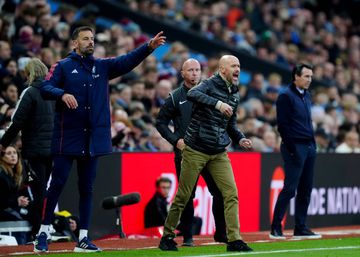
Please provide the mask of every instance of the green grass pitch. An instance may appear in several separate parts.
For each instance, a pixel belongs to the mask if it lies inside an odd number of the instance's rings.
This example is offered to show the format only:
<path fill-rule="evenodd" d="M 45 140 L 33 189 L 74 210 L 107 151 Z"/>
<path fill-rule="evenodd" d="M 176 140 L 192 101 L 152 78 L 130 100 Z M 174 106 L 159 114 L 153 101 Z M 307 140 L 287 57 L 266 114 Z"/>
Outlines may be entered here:
<path fill-rule="evenodd" d="M 55 254 L 48 255 L 51 257 L 64 256 L 74 257 L 81 256 L 89 256 L 93 257 L 98 256 L 105 256 L 110 257 L 114 256 L 129 257 L 155 257 L 176 256 L 209 257 L 243 256 L 272 257 L 270 256 L 283 257 L 337 257 L 360 257 L 360 237 L 354 238 L 330 239 L 315 240 L 293 241 L 254 243 L 249 244 L 254 250 L 254 252 L 244 253 L 230 252 L 226 252 L 226 246 L 224 245 L 201 246 L 191 247 L 179 247 L 179 252 L 164 252 L 156 248 L 152 249 L 131 250 L 113 251 L 104 251 L 100 253 L 85 253 L 81 254 L 77 253 Z"/>

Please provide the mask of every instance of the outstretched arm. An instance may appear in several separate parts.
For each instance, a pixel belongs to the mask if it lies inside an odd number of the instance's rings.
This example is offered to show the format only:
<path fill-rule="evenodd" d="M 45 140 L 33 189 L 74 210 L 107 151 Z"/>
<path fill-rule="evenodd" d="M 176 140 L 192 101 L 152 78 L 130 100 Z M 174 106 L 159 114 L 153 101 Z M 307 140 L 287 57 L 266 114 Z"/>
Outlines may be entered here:
<path fill-rule="evenodd" d="M 134 69 L 138 65 L 149 55 L 157 48 L 165 43 L 166 39 L 163 35 L 163 31 L 161 31 L 147 43 L 133 50 L 127 54 L 112 58 L 102 59 L 107 62 L 109 66 L 109 78 L 111 79 L 127 73 Z"/>

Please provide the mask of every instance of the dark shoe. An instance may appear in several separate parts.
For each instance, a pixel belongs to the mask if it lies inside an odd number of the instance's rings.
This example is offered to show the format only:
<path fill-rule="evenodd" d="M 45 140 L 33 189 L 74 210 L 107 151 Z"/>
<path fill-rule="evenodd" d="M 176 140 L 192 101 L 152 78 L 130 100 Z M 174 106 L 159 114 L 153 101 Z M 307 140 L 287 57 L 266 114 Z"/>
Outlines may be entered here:
<path fill-rule="evenodd" d="M 103 251 L 94 244 L 90 241 L 88 237 L 84 237 L 81 241 L 79 241 L 74 249 L 74 252 L 100 252 Z"/>
<path fill-rule="evenodd" d="M 227 251 L 233 251 L 242 252 L 246 252 L 253 251 L 244 241 L 240 240 L 235 240 L 237 241 L 229 242 L 227 245 Z"/>
<path fill-rule="evenodd" d="M 174 237 L 168 236 L 166 237 L 162 237 L 160 242 L 159 245 L 159 249 L 163 250 L 164 251 L 178 251 L 178 248 L 176 247 L 177 243 L 174 241 Z"/>
<path fill-rule="evenodd" d="M 228 239 L 226 235 L 226 234 L 215 233 L 214 236 L 214 240 L 215 242 L 224 243 L 228 243 Z"/>
<path fill-rule="evenodd" d="M 282 229 L 280 228 L 272 228 L 270 233 L 269 236 L 270 239 L 281 240 L 285 240 L 286 238 L 283 234 Z"/>
<path fill-rule="evenodd" d="M 184 238 L 184 240 L 182 246 L 193 247 L 194 245 L 193 238 Z"/>
<path fill-rule="evenodd" d="M 34 242 L 34 252 L 40 253 L 38 252 L 48 252 L 48 247 L 47 236 L 45 232 L 41 232 L 36 238 Z"/>
<path fill-rule="evenodd" d="M 323 237 L 319 234 L 315 233 L 309 229 L 308 228 L 298 229 L 295 228 L 294 230 L 294 234 L 293 238 L 296 239 L 318 239 Z"/>

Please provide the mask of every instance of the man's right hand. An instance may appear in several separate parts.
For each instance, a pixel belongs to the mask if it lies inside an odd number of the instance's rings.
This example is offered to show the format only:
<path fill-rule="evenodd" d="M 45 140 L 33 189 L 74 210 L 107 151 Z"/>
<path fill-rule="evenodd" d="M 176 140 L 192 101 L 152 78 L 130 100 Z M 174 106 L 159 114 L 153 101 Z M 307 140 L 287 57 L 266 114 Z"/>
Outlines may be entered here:
<path fill-rule="evenodd" d="M 228 117 L 231 117 L 233 113 L 233 109 L 232 108 L 229 104 L 222 102 L 220 106 L 220 107 L 219 111 L 223 114 Z"/>
<path fill-rule="evenodd" d="M 185 144 L 183 139 L 179 139 L 177 142 L 176 146 L 179 150 L 183 150 L 185 148 Z"/>
<path fill-rule="evenodd" d="M 62 101 L 66 104 L 68 108 L 72 109 L 76 109 L 78 106 L 78 105 L 77 101 L 73 95 L 65 93 L 62 97 Z"/>

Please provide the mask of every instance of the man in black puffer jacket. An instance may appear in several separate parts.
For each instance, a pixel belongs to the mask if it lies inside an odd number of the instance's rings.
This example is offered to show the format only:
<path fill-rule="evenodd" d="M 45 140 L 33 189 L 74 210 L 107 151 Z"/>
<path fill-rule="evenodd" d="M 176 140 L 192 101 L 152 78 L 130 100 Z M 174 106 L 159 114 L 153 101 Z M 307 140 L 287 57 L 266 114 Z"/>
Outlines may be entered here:
<path fill-rule="evenodd" d="M 55 101 L 47 101 L 43 100 L 40 94 L 40 86 L 48 70 L 46 66 L 37 58 L 32 58 L 25 67 L 25 71 L 28 77 L 28 82 L 29 86 L 23 91 L 12 118 L 12 122 L 0 141 L 2 148 L 6 148 L 16 137 L 21 130 L 22 150 L 22 155 L 24 159 L 35 173 L 35 177 L 31 187 L 34 199 L 32 203 L 29 220 L 32 225 L 32 236 L 35 236 L 40 227 L 47 182 L 51 172 L 52 166 L 52 161 L 50 149 L 53 127 L 55 105 Z"/>
<path fill-rule="evenodd" d="M 199 83 L 201 75 L 201 65 L 197 60 L 190 58 L 183 63 L 181 74 L 184 80 L 178 88 L 174 90 L 166 100 L 159 113 L 156 120 L 156 127 L 162 136 L 174 146 L 175 158 L 175 166 L 178 180 L 181 173 L 182 150 L 185 148 L 184 138 L 186 130 L 190 124 L 193 105 L 193 102 L 187 100 L 187 95 L 188 91 Z M 212 211 L 214 216 L 216 231 L 214 235 L 214 240 L 218 242 L 227 242 L 223 200 L 221 193 L 209 172 L 205 169 L 200 173 L 204 179 L 213 198 Z M 195 187 L 191 196 L 183 212 L 178 228 L 181 232 L 184 238 L 184 242 L 183 246 L 193 246 L 192 231 L 192 225 L 194 221 L 194 209 L 193 200 L 195 196 Z M 171 121 L 174 123 L 174 131 L 171 131 L 168 126 Z"/>
<path fill-rule="evenodd" d="M 194 186 L 202 169 L 206 167 L 210 173 L 223 196 L 228 240 L 227 251 L 249 251 L 253 250 L 241 239 L 238 211 L 238 198 L 236 185 L 230 161 L 225 148 L 230 144 L 231 140 L 238 142 L 240 146 L 246 149 L 250 149 L 252 144 L 236 126 L 236 111 L 239 102 L 238 83 L 238 79 L 240 72 L 240 62 L 235 56 L 225 55 L 219 61 L 219 73 L 204 81 L 188 91 L 188 100 L 191 100 L 194 104 L 191 120 L 184 139 L 186 145 L 182 152 L 183 158 L 181 165 L 181 171 L 178 190 L 167 217 L 164 227 L 164 232 L 159 247 L 162 250 L 177 250 L 174 231 L 179 220 L 182 212 L 191 195 Z"/>

